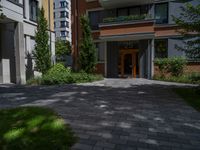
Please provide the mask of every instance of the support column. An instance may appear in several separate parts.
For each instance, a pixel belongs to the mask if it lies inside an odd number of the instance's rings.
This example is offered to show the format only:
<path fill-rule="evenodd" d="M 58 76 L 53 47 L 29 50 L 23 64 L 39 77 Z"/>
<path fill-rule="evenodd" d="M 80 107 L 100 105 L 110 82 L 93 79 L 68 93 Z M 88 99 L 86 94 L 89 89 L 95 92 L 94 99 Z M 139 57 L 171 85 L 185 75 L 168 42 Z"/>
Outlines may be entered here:
<path fill-rule="evenodd" d="M 104 53 L 105 57 L 104 55 L 105 59 L 105 64 L 104 62 L 105 68 L 104 66 L 105 70 L 105 75 L 103 76 L 107 77 L 107 42 L 105 40 L 104 45 Z"/>
<path fill-rule="evenodd" d="M 7 31 L 6 25 L 4 24 L 2 24 L 0 28 L 1 28 L 0 31 L 1 29 L 0 36 L 1 40 L 0 41 L 1 42 L 0 45 L 0 54 L 1 52 L 0 57 L 0 83 L 11 83 L 11 79 L 10 66 L 10 44 L 12 47 L 12 41 L 10 40 L 13 40 L 9 38 L 10 34 Z"/>
<path fill-rule="evenodd" d="M 11 76 L 10 73 L 10 60 L 8 59 L 1 59 L 0 62 L 0 83 L 11 83 L 10 76 Z"/>
<path fill-rule="evenodd" d="M 147 52 L 147 56 L 148 62 L 147 60 L 148 64 L 148 70 L 147 68 L 148 79 L 151 79 L 151 64 L 152 66 L 151 61 L 151 40 L 148 40 L 148 47 Z"/>
<path fill-rule="evenodd" d="M 154 64 L 155 50 L 154 41 L 156 40 L 152 39 L 151 42 L 151 79 L 153 79 L 154 75 Z"/>
<path fill-rule="evenodd" d="M 23 23 L 16 23 L 15 32 L 15 51 L 16 67 L 16 84 L 24 84 L 26 83 L 25 68 L 25 51 L 24 38 L 24 34 Z"/>

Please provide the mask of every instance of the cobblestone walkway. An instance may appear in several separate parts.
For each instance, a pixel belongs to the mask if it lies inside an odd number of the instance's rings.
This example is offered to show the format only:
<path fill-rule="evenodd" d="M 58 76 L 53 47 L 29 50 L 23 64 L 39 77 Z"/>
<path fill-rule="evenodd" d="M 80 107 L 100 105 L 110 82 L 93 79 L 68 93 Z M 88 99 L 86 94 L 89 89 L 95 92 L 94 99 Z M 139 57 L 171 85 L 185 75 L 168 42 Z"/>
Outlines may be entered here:
<path fill-rule="evenodd" d="M 131 80 L 115 79 L 117 80 L 106 79 L 106 80 L 90 84 L 71 85 L 48 87 L 10 86 L 6 86 L 0 85 L 0 108 L 22 106 L 43 106 L 52 108 L 62 116 L 68 124 L 69 123 L 79 138 L 79 142 L 71 149 L 75 150 L 152 150 L 200 150 L 200 113 L 196 111 L 185 103 L 181 98 L 174 94 L 172 90 L 174 86 L 186 86 L 181 84 L 175 84 L 145 80 L 141 79 Z"/>

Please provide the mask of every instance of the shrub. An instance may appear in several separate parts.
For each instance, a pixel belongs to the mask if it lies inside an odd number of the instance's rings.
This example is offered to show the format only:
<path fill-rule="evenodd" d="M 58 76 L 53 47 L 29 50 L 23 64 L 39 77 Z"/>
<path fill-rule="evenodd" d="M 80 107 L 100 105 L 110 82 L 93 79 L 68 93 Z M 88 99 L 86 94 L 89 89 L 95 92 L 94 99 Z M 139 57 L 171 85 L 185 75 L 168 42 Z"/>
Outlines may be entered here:
<path fill-rule="evenodd" d="M 185 83 L 196 84 L 200 84 L 200 74 L 198 73 L 190 73 L 192 74 L 187 74 L 180 76 L 174 76 L 164 77 L 154 76 L 154 79 L 157 80 L 167 81 L 174 82 Z"/>
<path fill-rule="evenodd" d="M 102 80 L 104 78 L 100 75 L 89 74 L 83 71 L 76 73 L 72 72 L 70 68 L 65 68 L 64 65 L 60 64 L 57 64 L 51 68 L 47 73 L 40 78 L 35 78 L 28 81 L 27 84 L 32 85 L 41 85 L 39 84 L 46 85 L 58 85 L 62 84 L 79 83 L 90 82 L 98 80 Z"/>
<path fill-rule="evenodd" d="M 185 58 L 179 57 L 173 57 L 175 58 L 170 58 L 169 61 L 169 71 L 172 75 L 173 76 L 178 76 L 182 75 L 187 62 Z"/>
<path fill-rule="evenodd" d="M 27 84 L 30 85 L 40 85 L 41 83 L 41 77 L 34 77 L 36 78 L 32 78 L 27 81 Z"/>
<path fill-rule="evenodd" d="M 71 74 L 71 69 L 63 67 L 65 66 L 61 64 L 57 64 L 51 68 L 44 76 L 43 74 L 42 80 L 42 84 L 48 85 L 63 84 L 68 83 L 72 83 L 74 82 L 72 77 Z"/>
<path fill-rule="evenodd" d="M 185 58 L 179 57 L 173 57 L 171 58 L 159 58 L 155 59 L 154 64 L 155 62 L 156 67 L 157 65 L 159 69 L 161 74 L 161 77 L 163 77 L 167 74 L 165 73 L 169 73 L 173 76 L 181 76 L 183 74 L 184 68 L 187 62 Z"/>
<path fill-rule="evenodd" d="M 102 75 L 97 75 L 89 74 L 83 71 L 82 71 L 78 73 L 74 73 L 72 74 L 73 80 L 74 82 L 79 83 L 92 82 L 93 81 L 102 80 L 103 79 Z"/>

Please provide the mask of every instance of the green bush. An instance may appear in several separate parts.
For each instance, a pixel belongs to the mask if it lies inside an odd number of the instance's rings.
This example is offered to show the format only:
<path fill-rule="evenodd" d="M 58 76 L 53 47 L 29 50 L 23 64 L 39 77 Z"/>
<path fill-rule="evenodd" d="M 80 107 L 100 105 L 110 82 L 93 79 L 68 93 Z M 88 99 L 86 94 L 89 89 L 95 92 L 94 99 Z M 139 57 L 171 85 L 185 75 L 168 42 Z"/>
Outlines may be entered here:
<path fill-rule="evenodd" d="M 64 65 L 60 64 L 56 64 L 56 65 L 52 67 L 49 71 L 40 78 L 34 78 L 28 81 L 27 84 L 32 85 L 58 85 L 63 84 L 80 83 L 90 82 L 94 81 L 101 80 L 104 78 L 100 75 L 89 74 L 83 71 L 75 73 L 76 72 L 72 72 L 70 68 L 65 68 Z"/>
<path fill-rule="evenodd" d="M 161 74 L 161 77 L 163 77 L 168 73 L 169 73 L 173 76 L 181 76 L 183 74 L 184 68 L 187 62 L 185 58 L 181 57 L 174 57 L 170 58 L 159 58 L 155 59 L 154 64 L 155 62 L 156 67 L 157 65 L 159 69 Z"/>
<path fill-rule="evenodd" d="M 154 80 L 168 81 L 173 82 L 183 83 L 196 84 L 200 84 L 200 73 L 190 73 L 192 74 L 187 74 L 180 76 L 174 76 L 164 77 L 158 76 L 154 76 Z"/>
<path fill-rule="evenodd" d="M 86 72 L 82 71 L 78 73 L 72 73 L 73 81 L 76 83 L 82 83 L 95 81 L 102 80 L 103 79 L 102 75 L 98 75 L 88 74 Z"/>
<path fill-rule="evenodd" d="M 65 66 L 61 64 L 57 64 L 51 68 L 45 75 L 43 75 L 41 83 L 47 85 L 63 84 L 68 83 L 72 83 L 74 82 L 72 77 L 71 74 L 71 69 L 63 67 Z"/>
<path fill-rule="evenodd" d="M 34 77 L 36 78 L 32 78 L 27 81 L 27 84 L 30 85 L 40 85 L 42 81 L 41 82 L 41 77 Z"/>

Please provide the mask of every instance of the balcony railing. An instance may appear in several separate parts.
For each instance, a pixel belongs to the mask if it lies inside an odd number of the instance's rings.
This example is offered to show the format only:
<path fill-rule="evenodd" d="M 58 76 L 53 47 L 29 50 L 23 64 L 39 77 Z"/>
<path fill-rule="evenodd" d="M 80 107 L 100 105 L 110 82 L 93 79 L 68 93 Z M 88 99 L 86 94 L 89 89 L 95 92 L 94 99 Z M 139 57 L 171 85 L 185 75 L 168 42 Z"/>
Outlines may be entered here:
<path fill-rule="evenodd" d="M 147 14 L 142 14 L 144 15 L 136 15 L 124 16 L 114 17 L 104 18 L 103 20 L 103 24 L 116 23 L 121 23 L 134 21 L 147 20 L 148 20 L 152 19 L 152 16 Z"/>
<path fill-rule="evenodd" d="M 20 3 L 19 0 L 6 0 L 12 3 L 21 7 L 23 7 L 23 4 Z"/>

